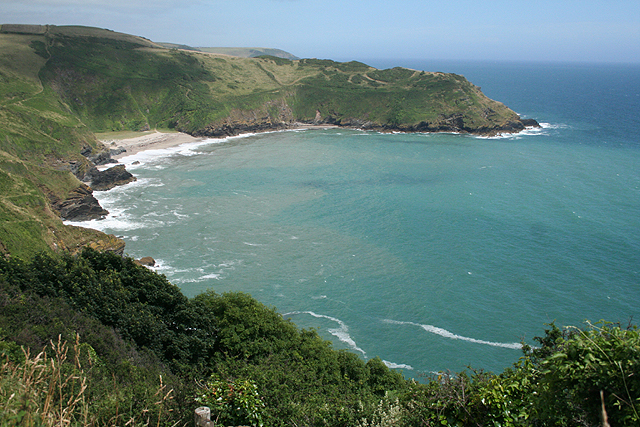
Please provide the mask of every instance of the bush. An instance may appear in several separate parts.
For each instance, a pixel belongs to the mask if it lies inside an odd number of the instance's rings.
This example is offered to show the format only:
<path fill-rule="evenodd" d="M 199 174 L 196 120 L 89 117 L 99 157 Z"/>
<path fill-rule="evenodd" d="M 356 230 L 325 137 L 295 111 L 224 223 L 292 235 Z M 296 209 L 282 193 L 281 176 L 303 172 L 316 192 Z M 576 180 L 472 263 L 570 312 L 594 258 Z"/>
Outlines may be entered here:
<path fill-rule="evenodd" d="M 211 408 L 212 418 L 216 424 L 227 425 L 249 425 L 262 427 L 264 423 L 262 414 L 265 406 L 259 395 L 257 386 L 254 381 L 244 379 L 230 380 L 224 380 L 214 375 L 209 380 L 203 389 L 199 394 L 196 400 L 203 405 Z"/>
<path fill-rule="evenodd" d="M 549 327 L 536 349 L 523 345 L 524 354 L 516 364 L 499 374 L 478 371 L 433 375 L 422 383 L 406 381 L 399 373 L 389 370 L 378 357 L 366 362 L 353 353 L 335 350 L 313 330 L 300 330 L 275 310 L 242 293 L 215 294 L 212 290 L 189 300 L 165 278 L 120 256 L 87 250 L 76 256 L 40 255 L 28 262 L 0 257 L 0 353 L 5 362 L 0 371 L 0 402 L 6 409 L 1 423 L 46 423 L 53 419 L 69 424 L 185 424 L 198 402 L 210 406 L 219 422 L 277 426 L 364 426 L 383 425 L 406 426 L 600 426 L 604 409 L 613 426 L 640 424 L 640 333 L 635 325 L 624 328 L 612 323 L 587 323 L 586 329 Z M 67 402 L 45 417 L 44 384 L 55 384 L 53 398 Z M 198 391 L 194 385 L 205 378 L 207 383 Z M 64 340 L 76 343 L 67 352 Z M 27 371 L 33 380 L 20 382 Z M 29 354 L 37 354 L 47 345 L 47 350 L 34 358 Z M 22 404 L 10 397 L 14 392 Z"/>
<path fill-rule="evenodd" d="M 595 324 L 587 323 L 587 329 L 566 328 L 562 336 L 553 343 L 553 353 L 540 361 L 541 377 L 537 390 L 540 397 L 536 405 L 543 419 L 560 421 L 571 424 L 598 425 L 602 420 L 604 407 L 612 426 L 640 425 L 640 334 L 636 326 L 630 326 L 625 329 L 612 323 L 600 322 Z M 558 337 L 559 331 L 552 325 L 552 335 Z"/>

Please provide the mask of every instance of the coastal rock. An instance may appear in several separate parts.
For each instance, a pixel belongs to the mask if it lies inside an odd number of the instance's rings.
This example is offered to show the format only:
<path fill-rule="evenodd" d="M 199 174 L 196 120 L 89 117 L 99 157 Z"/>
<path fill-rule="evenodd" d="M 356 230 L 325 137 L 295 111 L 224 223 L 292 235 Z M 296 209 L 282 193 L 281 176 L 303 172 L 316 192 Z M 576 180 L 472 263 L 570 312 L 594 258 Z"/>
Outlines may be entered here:
<path fill-rule="evenodd" d="M 109 212 L 101 207 L 97 199 L 93 196 L 91 188 L 85 184 L 82 184 L 71 192 L 65 200 L 60 200 L 52 199 L 52 208 L 57 211 L 64 220 L 77 221 L 86 221 L 96 219 L 103 219 Z"/>
<path fill-rule="evenodd" d="M 530 127 L 539 128 L 541 127 L 539 123 L 534 119 L 521 119 L 522 124 L 526 127 Z"/>
<path fill-rule="evenodd" d="M 124 149 L 126 148 L 121 147 L 114 149 L 110 149 L 109 152 L 111 156 L 115 156 L 126 152 L 128 150 Z"/>
<path fill-rule="evenodd" d="M 149 256 L 145 256 L 147 257 L 143 257 L 138 260 L 135 260 L 135 263 L 139 265 L 151 267 L 153 267 L 156 265 L 156 261 L 151 257 Z"/>
<path fill-rule="evenodd" d="M 124 241 L 111 234 L 101 239 L 98 239 L 89 243 L 87 246 L 95 250 L 102 252 L 112 252 L 120 256 L 124 256 L 125 243 Z"/>
<path fill-rule="evenodd" d="M 219 137 L 232 136 L 247 133 L 261 132 L 279 130 L 291 128 L 294 126 L 295 120 L 291 107 L 287 103 L 285 99 L 276 99 L 265 103 L 261 108 L 250 110 L 233 110 L 226 119 L 211 124 L 202 130 L 194 132 L 192 136 L 201 137 Z"/>
<path fill-rule="evenodd" d="M 89 160 L 96 165 L 101 165 L 113 163 L 117 163 L 117 160 L 112 159 L 110 150 L 105 150 L 95 153 L 92 147 L 88 146 L 84 146 L 81 151 L 81 154 Z"/>
<path fill-rule="evenodd" d="M 84 181 L 90 183 L 93 190 L 100 191 L 105 191 L 113 188 L 116 186 L 123 185 L 136 180 L 136 179 L 131 173 L 127 171 L 124 165 L 117 165 L 104 171 L 99 171 L 96 167 L 92 167 L 87 173 L 84 178 Z"/>

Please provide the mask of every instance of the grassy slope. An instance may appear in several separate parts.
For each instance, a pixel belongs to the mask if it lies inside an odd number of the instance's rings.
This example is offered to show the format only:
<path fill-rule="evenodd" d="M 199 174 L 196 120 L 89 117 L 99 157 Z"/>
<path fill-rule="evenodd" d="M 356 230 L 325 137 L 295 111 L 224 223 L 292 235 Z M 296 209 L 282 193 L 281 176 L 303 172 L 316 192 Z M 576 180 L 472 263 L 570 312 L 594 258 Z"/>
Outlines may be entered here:
<path fill-rule="evenodd" d="M 49 198 L 63 199 L 81 183 L 69 172 L 71 164 L 81 169 L 89 164 L 80 153 L 83 148 L 102 149 L 94 132 L 138 131 L 156 128 L 173 129 L 196 135 L 218 135 L 290 126 L 297 122 L 323 122 L 385 130 L 450 130 L 492 132 L 518 121 L 517 115 L 500 103 L 488 99 L 462 76 L 402 69 L 378 70 L 358 62 L 340 63 L 327 60 L 290 60 L 273 56 L 245 58 L 164 48 L 146 39 L 96 28 L 43 26 L 5 27 L 0 30 L 0 181 L 3 189 L 0 199 L 0 250 L 22 255 L 49 248 L 63 247 L 72 248 L 104 235 L 65 227 L 49 208 Z"/>
<path fill-rule="evenodd" d="M 47 194 L 63 199 L 81 184 L 67 169 L 70 161 L 86 164 L 86 160 L 79 153 L 83 146 L 97 147 L 98 143 L 92 133 L 60 99 L 52 90 L 41 83 L 39 74 L 46 61 L 31 48 L 33 42 L 44 42 L 44 37 L 40 35 L 2 34 L 0 40 L 0 252 L 9 252 L 16 256 L 29 256 L 36 252 L 60 248 L 75 250 L 78 246 L 98 241 L 112 242 L 112 238 L 95 231 L 63 226 L 57 214 L 51 211 Z"/>
<path fill-rule="evenodd" d="M 404 69 L 377 70 L 357 62 L 339 63 L 327 60 L 292 60 L 270 56 L 247 58 L 155 48 L 146 41 L 143 45 L 127 40 L 86 37 L 69 37 L 58 35 L 48 52 L 51 56 L 45 67 L 44 78 L 56 90 L 75 113 L 94 131 L 136 130 L 157 127 L 168 127 L 194 134 L 214 134 L 222 126 L 230 124 L 242 128 L 278 126 L 296 121 L 313 122 L 318 111 L 323 122 L 351 125 L 364 125 L 377 129 L 400 130 L 449 130 L 475 132 L 490 132 L 505 128 L 519 121 L 517 115 L 503 105 L 485 97 L 478 88 L 461 76 L 441 73 L 427 73 Z"/>

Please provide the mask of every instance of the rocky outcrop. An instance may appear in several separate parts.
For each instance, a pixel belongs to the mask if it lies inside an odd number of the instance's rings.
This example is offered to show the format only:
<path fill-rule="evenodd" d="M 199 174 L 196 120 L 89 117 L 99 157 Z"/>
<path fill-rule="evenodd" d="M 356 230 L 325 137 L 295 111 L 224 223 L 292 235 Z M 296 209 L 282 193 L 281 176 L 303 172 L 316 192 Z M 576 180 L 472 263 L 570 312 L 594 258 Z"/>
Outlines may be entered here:
<path fill-rule="evenodd" d="M 536 120 L 530 119 L 525 120 L 521 119 L 512 121 L 491 127 L 472 127 L 467 125 L 462 117 L 454 116 L 435 123 L 422 122 L 416 125 L 412 125 L 384 126 L 376 128 L 376 130 L 389 131 L 414 132 L 448 132 L 465 133 L 484 136 L 494 136 L 500 134 L 521 132 L 527 127 L 540 127 Z"/>
<path fill-rule="evenodd" d="M 85 184 L 82 184 L 71 192 L 66 199 L 63 200 L 50 196 L 52 208 L 57 211 L 64 220 L 77 221 L 84 221 L 96 219 L 103 219 L 109 212 L 101 207 L 97 199 L 93 196 L 91 188 Z"/>
<path fill-rule="evenodd" d="M 112 189 L 116 186 L 123 185 L 136 180 L 136 179 L 131 173 L 127 171 L 124 165 L 117 165 L 103 171 L 99 171 L 96 167 L 92 167 L 87 173 L 82 181 L 89 183 L 92 189 L 98 191 L 104 191 Z"/>
<path fill-rule="evenodd" d="M 105 150 L 94 152 L 93 148 L 89 146 L 84 146 L 81 151 L 81 154 L 89 160 L 95 165 L 102 165 L 112 163 L 117 163 L 117 161 L 111 158 L 112 154 L 110 150 Z"/>
<path fill-rule="evenodd" d="M 146 256 L 134 261 L 136 264 L 144 266 L 153 267 L 156 265 L 156 261 L 151 257 L 150 256 Z"/>
<path fill-rule="evenodd" d="M 526 127 L 530 127 L 539 128 L 541 127 L 539 123 L 534 119 L 521 119 L 522 124 Z"/>
<path fill-rule="evenodd" d="M 111 234 L 107 235 L 104 235 L 104 237 L 92 241 L 86 245 L 88 247 L 98 251 L 105 252 L 112 252 L 118 255 L 122 256 L 124 255 L 125 243 L 124 241 Z"/>
<path fill-rule="evenodd" d="M 267 102 L 260 108 L 252 110 L 232 110 L 228 117 L 221 121 L 213 123 L 201 130 L 193 133 L 193 136 L 200 137 L 221 137 L 239 135 L 238 134 L 271 131 L 292 128 L 295 123 L 293 113 L 285 98 L 272 100 Z"/>
<path fill-rule="evenodd" d="M 337 118 L 330 115 L 323 118 L 316 116 L 315 120 L 302 124 L 315 125 L 333 125 L 348 128 L 361 129 L 385 132 L 422 132 L 426 133 L 437 132 L 448 132 L 465 133 L 486 136 L 493 136 L 506 133 L 518 133 L 529 127 L 541 127 L 535 119 L 519 119 L 491 127 L 472 127 L 467 125 L 462 116 L 451 116 L 434 123 L 422 122 L 415 125 L 401 124 L 397 125 L 376 123 L 369 120 L 357 118 Z M 209 126 L 193 136 L 219 137 L 232 136 L 247 133 L 262 132 L 289 129 L 299 126 L 300 122 L 291 121 L 255 120 L 236 120 L 228 119 L 223 123 Z"/>

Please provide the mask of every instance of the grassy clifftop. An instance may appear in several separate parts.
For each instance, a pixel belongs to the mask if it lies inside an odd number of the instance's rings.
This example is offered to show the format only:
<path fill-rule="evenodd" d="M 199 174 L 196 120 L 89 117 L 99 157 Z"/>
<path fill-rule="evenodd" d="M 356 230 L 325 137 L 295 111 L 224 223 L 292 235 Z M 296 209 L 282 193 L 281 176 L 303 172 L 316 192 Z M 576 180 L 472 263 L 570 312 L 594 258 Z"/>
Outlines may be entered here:
<path fill-rule="evenodd" d="M 58 206 L 70 198 L 84 197 L 87 192 L 79 181 L 93 165 L 92 159 L 106 149 L 95 138 L 95 132 L 130 130 L 173 129 L 200 136 L 216 136 L 291 127 L 301 123 L 326 123 L 380 130 L 433 131 L 455 131 L 487 134 L 523 129 L 523 123 L 515 113 L 500 103 L 489 99 L 463 77 L 454 74 L 430 73 L 399 68 L 378 70 L 358 62 L 341 63 L 314 59 L 291 60 L 275 56 L 248 58 L 167 48 L 143 38 L 97 28 L 17 25 L 3 25 L 0 29 L 0 245 L 0 251 L 23 255 L 45 249 L 74 248 L 102 238 L 101 248 L 121 248 L 121 244 L 96 232 L 62 226 L 58 212 L 51 206 Z"/>

